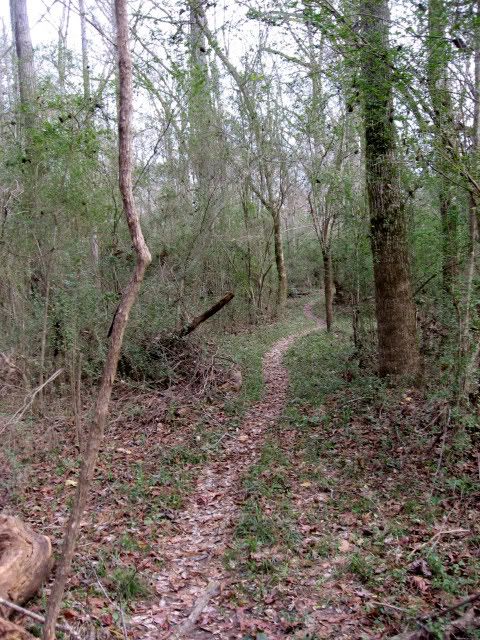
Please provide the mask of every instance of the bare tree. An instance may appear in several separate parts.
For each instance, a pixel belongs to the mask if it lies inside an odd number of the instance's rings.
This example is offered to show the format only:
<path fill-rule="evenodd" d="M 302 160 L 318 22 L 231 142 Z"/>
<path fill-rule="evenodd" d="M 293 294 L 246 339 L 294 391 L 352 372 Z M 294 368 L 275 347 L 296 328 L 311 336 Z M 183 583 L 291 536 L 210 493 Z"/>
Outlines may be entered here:
<path fill-rule="evenodd" d="M 56 623 L 60 610 L 66 584 L 70 571 L 79 530 L 95 468 L 109 410 L 111 395 L 124 335 L 131 309 L 137 297 L 147 267 L 151 261 L 151 256 L 144 239 L 133 197 L 132 180 L 132 139 L 131 129 L 133 105 L 132 74 L 132 62 L 129 48 L 127 0 L 115 0 L 119 78 L 119 119 L 118 123 L 119 143 L 119 183 L 125 215 L 136 256 L 136 263 L 133 274 L 123 293 L 115 314 L 112 325 L 108 350 L 96 403 L 94 417 L 89 431 L 86 451 L 82 463 L 79 480 L 73 506 L 64 537 L 62 553 L 48 605 L 43 636 L 44 640 L 54 640 Z"/>

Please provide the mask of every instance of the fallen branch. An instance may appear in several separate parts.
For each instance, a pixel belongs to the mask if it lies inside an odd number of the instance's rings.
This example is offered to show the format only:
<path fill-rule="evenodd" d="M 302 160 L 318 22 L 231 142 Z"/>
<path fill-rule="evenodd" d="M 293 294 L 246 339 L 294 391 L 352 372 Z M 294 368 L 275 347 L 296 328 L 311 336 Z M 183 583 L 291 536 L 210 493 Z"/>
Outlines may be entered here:
<path fill-rule="evenodd" d="M 30 611 L 10 601 L 5 599 L 0 596 L 0 604 L 11 609 L 16 612 L 24 615 L 34 620 L 43 624 L 45 622 L 45 618 L 41 615 Z M 64 624 L 57 624 L 56 629 L 63 631 L 67 633 L 77 640 L 81 640 L 81 636 L 73 629 L 66 623 Z"/>
<path fill-rule="evenodd" d="M 171 636 L 172 640 L 177 640 L 188 635 L 192 630 L 211 598 L 218 594 L 220 591 L 220 583 L 217 581 L 212 581 L 207 586 L 204 592 L 199 597 L 189 616 L 180 624 L 177 627 Z"/>
<path fill-rule="evenodd" d="M 234 292 L 228 292 L 224 296 L 205 312 L 197 316 L 187 325 L 179 332 L 179 337 L 184 337 L 196 330 L 198 326 L 207 320 L 218 312 L 234 298 Z"/>
<path fill-rule="evenodd" d="M 24 414 L 32 405 L 35 398 L 48 384 L 54 380 L 63 372 L 63 367 L 51 375 L 48 379 L 29 394 L 26 398 L 22 407 L 5 423 L 5 428 L 16 421 L 20 421 Z"/>

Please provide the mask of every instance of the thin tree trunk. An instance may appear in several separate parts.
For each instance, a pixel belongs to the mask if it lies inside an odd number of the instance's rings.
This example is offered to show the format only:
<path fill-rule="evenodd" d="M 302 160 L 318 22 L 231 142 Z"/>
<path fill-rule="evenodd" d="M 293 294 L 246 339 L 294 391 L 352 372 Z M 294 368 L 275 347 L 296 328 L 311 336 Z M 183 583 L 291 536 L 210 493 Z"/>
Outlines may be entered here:
<path fill-rule="evenodd" d="M 276 307 L 276 315 L 280 316 L 282 315 L 286 304 L 288 292 L 288 285 L 287 276 L 281 231 L 281 223 L 280 212 L 276 211 L 275 213 L 272 213 L 273 220 L 274 240 L 275 260 L 278 280 L 277 284 Z"/>
<path fill-rule="evenodd" d="M 88 46 L 86 26 L 86 21 L 84 0 L 78 0 L 78 4 L 80 17 L 81 37 L 82 63 L 83 91 L 84 99 L 88 109 L 90 106 L 90 99 L 91 95 L 90 82 L 90 71 L 88 51 Z"/>
<path fill-rule="evenodd" d="M 326 323 L 327 331 L 331 332 L 333 325 L 333 292 L 334 288 L 333 281 L 333 269 L 331 252 L 329 248 L 325 248 L 322 252 L 324 272 L 324 288 Z"/>
<path fill-rule="evenodd" d="M 18 77 L 18 85 L 21 105 L 26 129 L 31 129 L 34 123 L 34 103 L 36 88 L 35 75 L 34 54 L 30 31 L 27 9 L 26 0 L 10 0 L 10 7 L 11 19 L 17 59 Z"/>
<path fill-rule="evenodd" d="M 458 277 L 459 270 L 458 259 L 458 248 L 457 213 L 449 176 L 456 173 L 452 159 L 446 155 L 446 150 L 458 137 L 454 129 L 454 121 L 452 100 L 448 85 L 447 67 L 450 44 L 445 36 L 445 32 L 448 22 L 448 14 L 443 0 L 429 0 L 428 11 L 428 25 L 429 31 L 427 40 L 428 50 L 427 76 L 430 97 L 434 115 L 435 136 L 434 140 L 435 168 L 438 173 L 437 177 L 442 231 L 442 261 L 443 285 L 444 289 L 450 296 L 454 295 L 454 284 Z"/>
<path fill-rule="evenodd" d="M 406 219 L 401 197 L 400 180 L 393 113 L 393 99 L 391 71 L 388 64 L 389 54 L 389 44 L 388 40 L 390 19 L 387 0 L 362 0 L 362 29 L 365 42 L 362 52 L 362 73 L 366 150 L 366 176 L 371 225 L 371 241 L 374 269 L 379 365 L 380 375 L 396 374 L 416 376 L 419 372 L 420 362 L 416 332 L 415 309 L 412 296 L 406 235 Z"/>
<path fill-rule="evenodd" d="M 129 48 L 128 27 L 127 0 L 115 0 L 119 77 L 120 84 L 118 129 L 119 133 L 119 184 L 122 197 L 124 211 L 137 260 L 132 276 L 124 291 L 115 315 L 107 354 L 85 453 L 81 467 L 79 480 L 73 506 L 64 537 L 61 557 L 56 574 L 56 579 L 48 603 L 46 620 L 43 635 L 43 640 L 55 640 L 55 624 L 59 614 L 66 584 L 71 568 L 77 538 L 95 468 L 109 410 L 112 389 L 116 373 L 125 330 L 127 325 L 130 311 L 137 297 L 147 267 L 151 261 L 151 256 L 143 236 L 133 197 L 132 180 L 132 142 L 131 138 L 132 114 L 132 62 Z"/>

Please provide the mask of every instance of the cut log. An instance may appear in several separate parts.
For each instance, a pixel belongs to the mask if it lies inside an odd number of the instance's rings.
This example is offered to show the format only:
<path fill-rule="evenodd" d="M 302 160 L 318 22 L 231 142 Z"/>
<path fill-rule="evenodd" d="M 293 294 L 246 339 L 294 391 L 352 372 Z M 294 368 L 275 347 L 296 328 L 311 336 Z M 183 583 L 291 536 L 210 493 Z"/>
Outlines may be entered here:
<path fill-rule="evenodd" d="M 17 604 L 23 604 L 36 593 L 51 570 L 52 564 L 52 550 L 49 538 L 36 533 L 29 527 L 17 518 L 0 514 L 0 596 Z M 7 618 L 11 615 L 12 611 L 6 607 L 0 606 L 0 616 Z"/>
<path fill-rule="evenodd" d="M 218 312 L 227 304 L 232 300 L 234 296 L 234 292 L 228 292 L 218 301 L 211 307 L 203 313 L 197 316 L 187 325 L 179 332 L 179 337 L 184 337 L 188 335 L 194 331 L 197 327 Z"/>
<path fill-rule="evenodd" d="M 34 637 L 26 631 L 21 627 L 15 624 L 10 621 L 0 618 L 0 640 L 33 640 Z"/>

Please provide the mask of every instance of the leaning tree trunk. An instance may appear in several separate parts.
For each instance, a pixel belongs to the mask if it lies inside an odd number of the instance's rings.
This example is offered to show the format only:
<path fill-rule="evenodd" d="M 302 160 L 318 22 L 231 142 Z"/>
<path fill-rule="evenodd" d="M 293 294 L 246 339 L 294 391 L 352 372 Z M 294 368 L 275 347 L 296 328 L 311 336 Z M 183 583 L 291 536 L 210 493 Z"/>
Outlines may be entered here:
<path fill-rule="evenodd" d="M 415 311 L 411 287 L 406 236 L 406 219 L 401 197 L 400 180 L 393 113 L 392 74 L 389 62 L 389 12 L 387 0 L 362 0 L 362 29 L 365 45 L 362 50 L 362 85 L 364 109 L 366 153 L 366 176 L 371 225 L 371 243 L 373 256 L 379 357 L 379 370 L 381 374 L 418 375 L 420 363 L 416 332 Z"/>
<path fill-rule="evenodd" d="M 56 578 L 48 604 L 47 613 L 43 636 L 44 640 L 54 640 L 55 623 L 58 617 L 66 584 L 71 568 L 75 546 L 90 487 L 92 480 L 108 414 L 113 384 L 116 373 L 125 330 L 128 323 L 129 314 L 138 294 L 147 267 L 151 261 L 151 256 L 143 236 L 133 197 L 132 180 L 132 147 L 131 132 L 133 103 L 132 74 L 132 61 L 129 49 L 127 0 L 115 0 L 119 78 L 119 185 L 122 198 L 124 211 L 137 259 L 135 269 L 129 282 L 123 293 L 113 321 L 108 350 L 85 455 L 81 465 L 80 476 L 74 502 L 64 538 L 61 557 L 57 571 Z"/>

